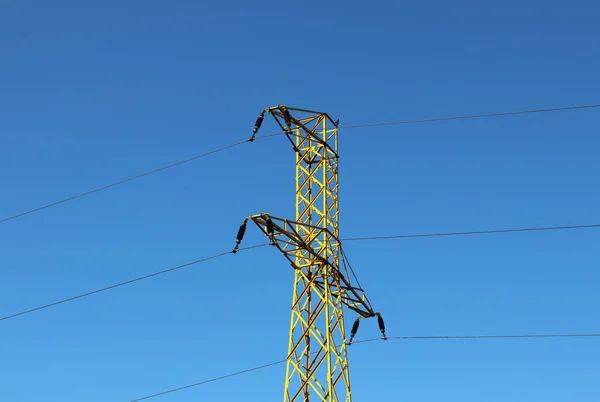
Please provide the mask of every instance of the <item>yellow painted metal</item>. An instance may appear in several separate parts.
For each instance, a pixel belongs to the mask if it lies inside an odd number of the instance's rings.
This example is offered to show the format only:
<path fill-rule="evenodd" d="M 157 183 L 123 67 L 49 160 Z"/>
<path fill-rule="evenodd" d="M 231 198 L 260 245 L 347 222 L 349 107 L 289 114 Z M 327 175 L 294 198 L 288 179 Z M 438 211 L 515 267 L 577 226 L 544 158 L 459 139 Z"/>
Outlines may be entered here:
<path fill-rule="evenodd" d="M 321 260 L 302 249 L 296 251 L 296 266 L 301 267 L 295 271 L 291 318 L 292 326 L 289 336 L 288 357 L 288 375 L 285 380 L 284 401 L 289 402 L 300 400 L 309 401 L 312 393 L 321 401 L 351 401 L 351 397 L 346 350 L 342 302 L 340 292 L 336 296 L 331 292 L 332 288 L 340 288 L 339 279 L 335 273 L 339 264 L 338 220 L 339 216 L 337 139 L 338 129 L 332 124 L 332 129 L 327 129 L 328 116 L 323 113 L 309 116 L 304 126 L 312 123 L 313 127 L 307 134 L 301 126 L 294 129 L 296 155 L 296 230 L 328 264 L 323 264 Z M 313 226 L 328 229 L 317 234 Z M 322 288 L 314 284 L 315 279 L 322 281 Z M 336 386 L 341 379 L 343 384 Z"/>
<path fill-rule="evenodd" d="M 294 270 L 294 279 L 284 396 L 284 402 L 310 401 L 351 402 L 351 394 L 343 310 L 345 305 L 363 317 L 373 317 L 375 313 L 355 278 L 353 283 L 350 266 L 344 254 L 339 240 L 338 153 L 338 127 L 326 113 L 277 106 L 264 110 L 271 114 L 286 133 L 296 153 L 296 220 L 292 221 L 261 214 L 250 217 L 271 239 L 272 244 L 278 248 L 290 262 Z M 273 226 L 273 233 L 269 233 L 268 224 Z"/>

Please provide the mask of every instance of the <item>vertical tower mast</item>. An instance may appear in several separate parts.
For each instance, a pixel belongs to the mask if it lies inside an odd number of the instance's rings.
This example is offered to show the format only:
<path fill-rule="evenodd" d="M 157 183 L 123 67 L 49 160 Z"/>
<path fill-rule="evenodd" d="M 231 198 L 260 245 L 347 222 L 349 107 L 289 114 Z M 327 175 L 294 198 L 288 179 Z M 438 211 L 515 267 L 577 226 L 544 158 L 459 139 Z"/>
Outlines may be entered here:
<path fill-rule="evenodd" d="M 245 220 L 237 235 L 236 252 L 243 237 L 248 219 L 253 220 L 290 262 L 294 270 L 294 280 L 284 395 L 284 402 L 317 401 L 336 402 L 340 401 L 351 402 L 351 395 L 343 312 L 344 305 L 359 314 L 359 318 L 378 316 L 381 330 L 385 337 L 383 322 L 371 306 L 353 273 L 339 241 L 338 154 L 338 125 L 326 113 L 287 107 L 281 105 L 265 109 L 256 121 L 252 142 L 261 125 L 266 112 L 272 115 L 291 143 L 296 155 L 296 216 L 294 221 L 273 217 L 267 214 L 254 215 Z M 358 318 L 352 329 L 351 340 L 358 327 Z"/>
<path fill-rule="evenodd" d="M 296 166 L 296 230 L 305 243 L 318 253 L 318 257 L 303 249 L 298 249 L 295 258 L 297 269 L 295 270 L 284 401 L 309 400 L 312 393 L 318 396 L 317 400 L 332 401 L 350 401 L 350 383 L 346 351 L 342 301 L 340 292 L 335 293 L 331 291 L 340 288 L 339 278 L 335 267 L 339 267 L 339 230 L 338 225 L 339 211 L 338 182 L 338 127 L 325 113 L 301 111 L 310 115 L 297 121 L 292 131 L 295 140 Z M 322 259 L 328 260 L 329 264 L 323 264 Z"/>

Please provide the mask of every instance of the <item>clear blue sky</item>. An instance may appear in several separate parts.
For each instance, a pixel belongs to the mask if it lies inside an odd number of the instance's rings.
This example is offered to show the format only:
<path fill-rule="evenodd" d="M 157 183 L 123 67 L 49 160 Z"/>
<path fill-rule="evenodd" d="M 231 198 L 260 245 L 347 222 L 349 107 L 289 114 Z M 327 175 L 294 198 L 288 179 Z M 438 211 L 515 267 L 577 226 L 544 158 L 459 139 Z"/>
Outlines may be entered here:
<path fill-rule="evenodd" d="M 259 110 L 278 103 L 326 111 L 343 125 L 464 114 L 598 103 L 600 60 L 600 7 L 593 1 L 446 2 L 442 1 L 209 2 L 191 1 L 2 1 L 0 8 L 0 93 L 1 183 L 0 214 L 2 218 L 248 137 Z M 266 248 L 235 255 L 0 323 L 0 402 L 90 402 L 123 401 L 285 358 L 293 272 L 275 250 Z M 341 131 L 341 236 L 346 237 L 600 222 L 599 111 L 582 111 Z M 248 145 L 0 225 L 0 316 L 229 250 L 242 217 L 260 211 L 293 218 L 293 153 L 283 137 Z M 347 243 L 346 250 L 375 308 L 384 313 L 389 335 L 442 335 L 599 332 L 600 231 L 592 230 Z M 354 401 L 551 402 L 599 401 L 600 343 L 594 339 L 438 340 L 376 342 L 351 347 L 350 360 Z M 284 365 L 154 399 L 164 401 L 282 401 Z M 364 322 L 357 338 L 378 337 L 376 322 Z M 245 245 L 264 242 L 256 229 L 247 234 Z M 263 134 L 277 130 L 271 122 L 263 126 Z"/>

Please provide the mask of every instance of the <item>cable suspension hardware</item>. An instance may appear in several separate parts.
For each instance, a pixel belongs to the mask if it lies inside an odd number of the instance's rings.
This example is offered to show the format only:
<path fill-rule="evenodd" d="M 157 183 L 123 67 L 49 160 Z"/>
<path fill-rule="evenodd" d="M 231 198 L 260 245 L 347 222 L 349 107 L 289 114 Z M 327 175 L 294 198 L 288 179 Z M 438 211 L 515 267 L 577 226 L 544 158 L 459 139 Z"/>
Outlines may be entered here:
<path fill-rule="evenodd" d="M 251 137 L 251 138 L 247 141 L 252 142 L 254 141 L 259 130 L 263 122 L 264 118 L 264 110 L 258 117 L 255 123 L 255 124 L 252 136 Z"/>
<path fill-rule="evenodd" d="M 247 222 L 251 220 L 270 239 L 270 244 L 278 249 L 288 261 L 294 270 L 294 286 L 284 393 L 284 402 L 296 402 L 314 400 L 333 402 L 343 401 L 351 402 L 350 380 L 348 367 L 347 350 L 358 330 L 360 319 L 376 317 L 384 340 L 386 339 L 384 322 L 380 314 L 373 309 L 355 275 L 339 240 L 338 213 L 338 121 L 334 121 L 325 113 L 279 105 L 262 110 L 256 121 L 249 142 L 254 141 L 267 113 L 271 115 L 289 140 L 296 155 L 296 217 L 294 221 L 262 213 L 247 217 L 240 226 L 232 252 L 236 253 L 245 234 Z M 356 312 L 358 316 L 352 328 L 349 340 L 345 338 L 344 307 Z"/>
<path fill-rule="evenodd" d="M 351 333 L 350 338 L 347 344 L 350 345 L 351 345 L 354 338 L 358 330 L 360 323 L 361 316 L 360 318 L 360 316 L 356 318 L 351 329 Z"/>

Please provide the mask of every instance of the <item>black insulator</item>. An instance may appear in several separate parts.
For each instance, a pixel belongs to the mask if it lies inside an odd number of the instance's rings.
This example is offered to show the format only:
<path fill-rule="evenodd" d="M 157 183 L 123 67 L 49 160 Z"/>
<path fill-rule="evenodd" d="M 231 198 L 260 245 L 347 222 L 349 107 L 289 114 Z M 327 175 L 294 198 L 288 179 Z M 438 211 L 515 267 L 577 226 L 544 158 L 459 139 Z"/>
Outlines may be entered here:
<path fill-rule="evenodd" d="M 356 334 L 360 324 L 360 320 L 358 317 L 353 324 L 351 331 L 351 338 L 353 338 Z"/>
<path fill-rule="evenodd" d="M 378 318 L 378 324 L 381 331 L 385 331 L 385 325 L 383 320 L 380 314 L 377 314 Z"/>
<path fill-rule="evenodd" d="M 256 134 L 260 128 L 264 119 L 264 112 L 258 116 L 258 117 L 255 123 L 253 134 Z"/>
<path fill-rule="evenodd" d="M 350 337 L 348 344 L 349 345 L 351 345 L 354 337 L 356 334 L 360 324 L 360 317 L 357 317 L 352 327 Z"/>
<path fill-rule="evenodd" d="M 267 218 L 266 221 L 266 226 L 267 234 L 271 236 L 274 234 L 274 228 L 272 220 L 269 218 Z"/>
<path fill-rule="evenodd" d="M 246 229 L 247 221 L 244 221 L 244 222 L 240 227 L 238 231 L 236 239 L 236 243 L 238 243 L 239 244 L 242 240 L 244 236 Z"/>
<path fill-rule="evenodd" d="M 283 114 L 284 120 L 285 120 L 287 129 L 290 130 L 292 125 L 292 121 L 291 116 L 288 109 L 286 108 L 282 108 L 281 110 Z"/>
<path fill-rule="evenodd" d="M 385 332 L 385 325 L 383 319 L 379 313 L 377 313 L 377 319 L 380 331 L 381 331 L 384 340 L 387 339 Z"/>
<path fill-rule="evenodd" d="M 255 123 L 255 124 L 251 138 L 247 141 L 252 142 L 256 139 L 255 138 L 257 133 L 261 126 L 264 119 L 264 110 L 258 117 Z"/>

